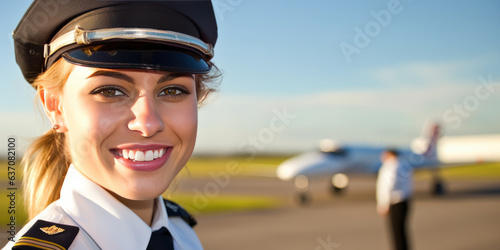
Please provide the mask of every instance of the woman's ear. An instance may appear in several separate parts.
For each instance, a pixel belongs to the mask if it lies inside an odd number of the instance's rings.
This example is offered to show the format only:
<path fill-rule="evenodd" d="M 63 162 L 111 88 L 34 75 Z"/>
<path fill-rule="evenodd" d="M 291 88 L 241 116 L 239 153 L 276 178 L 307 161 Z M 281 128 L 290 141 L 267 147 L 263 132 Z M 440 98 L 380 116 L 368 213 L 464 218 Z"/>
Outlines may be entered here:
<path fill-rule="evenodd" d="M 60 133 L 68 131 L 65 125 L 60 98 L 60 96 L 42 87 L 38 90 L 39 97 L 42 103 L 45 112 L 49 118 L 53 126 L 53 130 Z"/>

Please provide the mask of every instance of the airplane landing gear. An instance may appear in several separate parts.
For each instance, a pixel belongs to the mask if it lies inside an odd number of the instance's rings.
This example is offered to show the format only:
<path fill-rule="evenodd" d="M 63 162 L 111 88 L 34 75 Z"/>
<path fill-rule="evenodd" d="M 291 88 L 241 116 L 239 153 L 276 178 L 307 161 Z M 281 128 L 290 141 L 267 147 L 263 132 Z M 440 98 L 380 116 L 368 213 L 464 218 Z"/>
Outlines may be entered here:
<path fill-rule="evenodd" d="M 297 201 L 298 201 L 300 205 L 305 205 L 309 203 L 310 201 L 310 196 L 308 192 L 302 192 L 297 194 Z"/>
<path fill-rule="evenodd" d="M 300 175 L 295 178 L 294 182 L 297 192 L 295 199 L 300 205 L 304 205 L 308 204 L 311 200 L 311 195 L 309 191 L 310 183 L 309 178 L 303 175 Z M 349 182 L 347 175 L 340 173 L 334 175 L 331 179 L 330 184 L 330 188 L 331 192 L 335 195 L 340 195 L 344 193 Z"/>
<path fill-rule="evenodd" d="M 441 176 L 440 175 L 438 170 L 434 170 L 433 173 L 432 187 L 431 194 L 435 196 L 441 196 L 445 194 L 445 185 L 443 180 Z"/>
<path fill-rule="evenodd" d="M 345 189 L 347 186 L 349 182 L 349 180 L 348 178 L 345 174 L 339 173 L 333 176 L 331 180 L 331 190 L 334 195 L 339 195 L 343 193 L 344 193 Z"/>
<path fill-rule="evenodd" d="M 444 183 L 441 178 L 434 178 L 433 183 L 433 185 L 432 194 L 436 196 L 441 196 L 445 194 L 445 187 Z"/>
<path fill-rule="evenodd" d="M 309 181 L 307 177 L 303 175 L 300 175 L 295 178 L 295 186 L 298 191 L 297 200 L 298 201 L 300 205 L 304 205 L 308 204 L 310 200 L 309 187 Z"/>
<path fill-rule="evenodd" d="M 332 184 L 330 191 L 331 189 L 331 193 L 336 196 L 341 195 L 344 193 L 345 189 L 343 188 L 339 188 L 333 185 Z"/>

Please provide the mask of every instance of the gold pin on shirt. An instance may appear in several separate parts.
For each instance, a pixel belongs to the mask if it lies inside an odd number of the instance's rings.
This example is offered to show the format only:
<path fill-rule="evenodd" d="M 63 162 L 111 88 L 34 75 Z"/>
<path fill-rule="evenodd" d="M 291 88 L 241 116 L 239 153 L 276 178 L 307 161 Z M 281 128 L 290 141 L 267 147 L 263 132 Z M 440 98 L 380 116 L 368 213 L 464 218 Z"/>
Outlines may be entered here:
<path fill-rule="evenodd" d="M 53 235 L 61 233 L 65 231 L 65 230 L 54 225 L 50 226 L 52 227 L 46 227 L 40 228 L 42 231 L 49 235 Z"/>

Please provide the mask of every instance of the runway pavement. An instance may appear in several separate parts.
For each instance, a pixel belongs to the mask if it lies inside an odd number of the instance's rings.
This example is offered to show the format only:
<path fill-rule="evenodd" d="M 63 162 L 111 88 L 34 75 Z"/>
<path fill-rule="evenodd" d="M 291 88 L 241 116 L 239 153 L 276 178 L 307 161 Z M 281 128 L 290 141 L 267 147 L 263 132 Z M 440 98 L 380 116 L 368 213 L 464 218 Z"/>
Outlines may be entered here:
<path fill-rule="evenodd" d="M 290 249 L 313 249 L 352 249 L 390 249 L 389 236 L 386 231 L 386 221 L 378 216 L 375 210 L 374 186 L 375 177 L 352 178 L 350 189 L 342 197 L 332 197 L 328 191 L 326 182 L 318 182 L 311 187 L 313 195 L 311 204 L 304 207 L 296 205 L 288 198 L 293 196 L 293 184 L 274 179 L 252 178 L 233 178 L 228 186 L 221 190 L 221 193 L 248 195 L 253 194 L 272 196 L 286 201 L 282 207 L 263 211 L 237 212 L 226 214 L 207 214 L 198 216 L 199 225 L 195 229 L 206 249 Z M 448 193 L 443 197 L 433 197 L 428 193 L 429 182 L 415 182 L 416 193 L 412 203 L 410 222 L 411 242 L 414 249 L 428 250 L 437 249 L 441 250 L 478 249 L 500 249 L 500 180 L 487 180 L 463 181 L 449 181 L 447 185 Z M 181 190 L 201 186 L 209 180 L 188 180 L 181 183 Z"/>

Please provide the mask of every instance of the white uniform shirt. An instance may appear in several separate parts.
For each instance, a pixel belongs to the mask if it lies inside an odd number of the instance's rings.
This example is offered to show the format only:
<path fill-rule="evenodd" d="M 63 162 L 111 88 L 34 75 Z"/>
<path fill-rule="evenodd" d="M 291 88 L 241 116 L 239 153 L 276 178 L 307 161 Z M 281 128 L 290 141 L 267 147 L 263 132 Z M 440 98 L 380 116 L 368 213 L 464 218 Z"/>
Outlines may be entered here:
<path fill-rule="evenodd" d="M 202 245 L 192 228 L 180 217 L 168 217 L 165 206 L 161 196 L 157 199 L 155 212 L 151 228 L 141 218 L 102 188 L 84 176 L 71 165 L 65 178 L 61 191 L 60 199 L 51 204 L 41 213 L 23 227 L 15 236 L 16 242 L 38 219 L 57 223 L 77 226 L 81 229 L 68 250 L 98 249 L 109 250 L 119 249 L 124 250 L 137 250 L 146 249 L 152 232 L 164 227 L 168 229 L 172 236 L 175 249 L 202 249 Z M 10 242 L 2 249 L 11 249 L 15 242 Z"/>
<path fill-rule="evenodd" d="M 413 184 L 412 178 L 413 174 L 413 167 L 405 161 L 402 161 L 395 159 L 389 159 L 384 162 L 379 171 L 376 187 L 376 191 L 377 207 L 382 208 L 387 208 L 391 205 L 408 199 L 412 196 Z"/>

